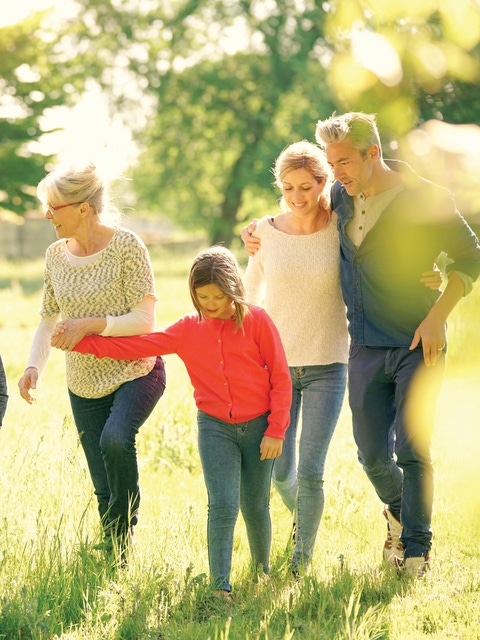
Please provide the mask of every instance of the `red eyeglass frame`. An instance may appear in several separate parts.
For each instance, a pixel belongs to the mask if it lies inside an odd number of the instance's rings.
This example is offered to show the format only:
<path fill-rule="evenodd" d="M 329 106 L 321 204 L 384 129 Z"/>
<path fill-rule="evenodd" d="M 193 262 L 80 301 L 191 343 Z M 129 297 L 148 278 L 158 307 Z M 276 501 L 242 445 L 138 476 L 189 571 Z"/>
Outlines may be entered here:
<path fill-rule="evenodd" d="M 75 205 L 82 204 L 83 201 L 79 201 L 81 202 L 67 203 L 69 204 L 59 205 L 54 207 L 49 205 L 48 207 L 47 205 L 47 209 L 51 209 L 52 211 L 56 211 L 69 206 L 73 206 Z"/>

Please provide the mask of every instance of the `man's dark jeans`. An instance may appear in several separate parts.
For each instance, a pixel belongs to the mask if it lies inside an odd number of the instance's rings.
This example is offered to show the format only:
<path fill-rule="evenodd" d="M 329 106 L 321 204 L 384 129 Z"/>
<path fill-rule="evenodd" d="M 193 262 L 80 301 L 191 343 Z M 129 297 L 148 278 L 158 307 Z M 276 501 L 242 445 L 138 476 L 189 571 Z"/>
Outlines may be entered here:
<path fill-rule="evenodd" d="M 358 451 L 358 458 L 381 500 L 388 505 L 394 516 L 401 521 L 403 527 L 402 540 L 405 558 L 423 556 L 431 546 L 431 522 L 433 495 L 433 470 L 430 451 L 435 405 L 442 379 L 445 357 L 441 357 L 436 366 L 428 368 L 423 364 L 423 353 L 421 348 L 411 351 L 407 348 L 376 348 L 352 345 L 350 350 L 349 367 L 349 399 L 353 420 L 353 432 Z"/>

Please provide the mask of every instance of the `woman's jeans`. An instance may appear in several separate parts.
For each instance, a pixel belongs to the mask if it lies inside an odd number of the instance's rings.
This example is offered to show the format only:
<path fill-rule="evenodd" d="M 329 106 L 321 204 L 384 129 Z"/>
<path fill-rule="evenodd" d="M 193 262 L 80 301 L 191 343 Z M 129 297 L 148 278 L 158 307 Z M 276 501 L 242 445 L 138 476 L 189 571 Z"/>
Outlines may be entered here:
<path fill-rule="evenodd" d="M 105 531 L 111 534 L 113 526 L 119 535 L 126 532 L 130 525 L 136 524 L 140 499 L 136 445 L 135 440 L 139 429 L 149 416 L 165 389 L 165 372 L 163 360 L 159 356 L 151 372 L 147 375 L 125 383 L 112 393 L 100 398 L 83 398 L 69 391 L 71 406 L 75 422 L 86 458 L 98 501 L 98 508 Z"/>
<path fill-rule="evenodd" d="M 327 452 L 343 404 L 346 382 L 346 364 L 334 363 L 333 364 L 290 368 L 293 390 L 290 418 L 290 425 L 287 430 L 282 455 L 274 461 L 273 482 L 286 506 L 295 513 L 296 529 L 292 563 L 294 567 L 305 567 L 312 558 L 316 538 L 324 507 L 323 477 Z M 298 454 L 298 470 L 296 460 L 296 442 L 300 411 L 302 411 L 302 426 Z"/>
<path fill-rule="evenodd" d="M 234 530 L 240 507 L 245 523 L 253 566 L 262 565 L 264 573 L 268 573 L 271 542 L 271 525 L 269 505 L 273 459 L 260 460 L 260 445 L 268 424 L 268 413 L 247 422 L 235 424 L 226 423 L 199 410 L 198 415 L 198 434 L 199 450 L 208 496 L 208 522 L 207 531 L 209 563 L 211 578 L 215 589 L 231 591 L 230 576 L 233 547 Z"/>
<path fill-rule="evenodd" d="M 349 362 L 349 399 L 352 412 L 354 437 L 358 450 L 358 458 L 379 497 L 402 524 L 403 530 L 401 538 L 404 549 L 404 557 L 421 557 L 431 546 L 431 521 L 433 497 L 433 470 L 430 453 L 430 446 L 436 402 L 443 374 L 445 359 L 443 355 L 434 367 L 425 367 L 421 347 L 411 351 L 407 348 L 376 348 L 351 345 Z"/>

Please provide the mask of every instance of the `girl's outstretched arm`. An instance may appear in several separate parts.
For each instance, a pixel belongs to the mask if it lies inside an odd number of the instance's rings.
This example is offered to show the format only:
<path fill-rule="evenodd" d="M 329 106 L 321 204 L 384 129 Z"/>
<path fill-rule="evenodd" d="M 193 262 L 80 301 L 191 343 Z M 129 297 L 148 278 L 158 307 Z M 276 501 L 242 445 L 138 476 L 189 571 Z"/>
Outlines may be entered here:
<path fill-rule="evenodd" d="M 104 337 L 96 335 L 87 335 L 74 347 L 73 351 L 85 354 L 90 353 L 99 358 L 107 357 L 119 360 L 135 360 L 147 357 L 177 353 L 182 336 L 183 318 L 163 330 L 144 335 L 124 337 Z"/>

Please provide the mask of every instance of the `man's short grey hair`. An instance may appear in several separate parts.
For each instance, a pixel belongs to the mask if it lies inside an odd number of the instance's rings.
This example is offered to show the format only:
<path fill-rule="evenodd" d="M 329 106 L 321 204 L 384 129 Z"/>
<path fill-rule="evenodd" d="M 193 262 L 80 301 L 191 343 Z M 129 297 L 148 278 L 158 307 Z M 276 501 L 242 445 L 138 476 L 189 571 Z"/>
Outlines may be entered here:
<path fill-rule="evenodd" d="M 372 145 L 377 145 L 381 157 L 382 153 L 380 138 L 376 122 L 376 115 L 359 112 L 351 112 L 337 116 L 334 114 L 329 118 L 325 120 L 317 122 L 315 134 L 315 138 L 317 142 L 321 147 L 325 148 L 327 144 L 342 142 L 348 138 L 353 148 L 359 150 L 364 156 Z"/>

